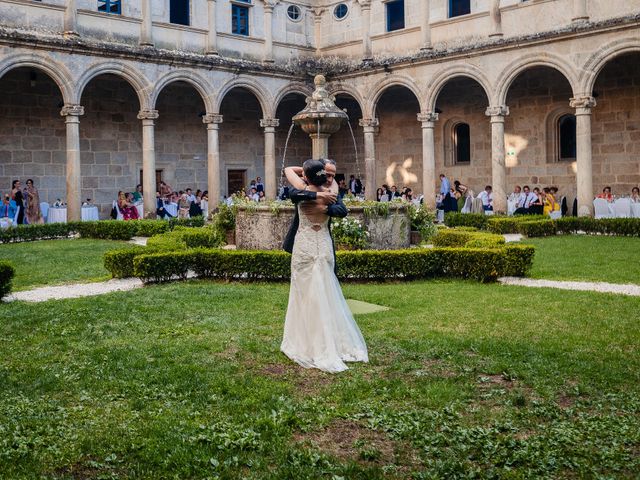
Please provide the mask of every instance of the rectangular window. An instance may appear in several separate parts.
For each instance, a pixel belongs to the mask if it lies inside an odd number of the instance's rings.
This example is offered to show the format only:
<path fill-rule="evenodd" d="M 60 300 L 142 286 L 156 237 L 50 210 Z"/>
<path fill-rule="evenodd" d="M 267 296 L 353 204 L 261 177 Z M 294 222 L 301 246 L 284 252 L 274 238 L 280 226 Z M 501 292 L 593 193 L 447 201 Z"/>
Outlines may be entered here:
<path fill-rule="evenodd" d="M 393 31 L 405 28 L 404 7 L 404 0 L 395 0 L 390 2 L 386 3 L 387 31 Z"/>
<path fill-rule="evenodd" d="M 98 11 L 111 14 L 121 14 L 121 0 L 98 0 Z"/>
<path fill-rule="evenodd" d="M 189 4 L 189 0 L 170 0 L 170 23 L 174 24 L 185 25 L 190 25 Z"/>
<path fill-rule="evenodd" d="M 470 0 L 450 0 L 449 17 L 451 18 L 471 13 L 470 6 Z"/>
<path fill-rule="evenodd" d="M 249 8 L 240 5 L 232 4 L 232 33 L 235 34 L 247 36 L 249 35 Z"/>

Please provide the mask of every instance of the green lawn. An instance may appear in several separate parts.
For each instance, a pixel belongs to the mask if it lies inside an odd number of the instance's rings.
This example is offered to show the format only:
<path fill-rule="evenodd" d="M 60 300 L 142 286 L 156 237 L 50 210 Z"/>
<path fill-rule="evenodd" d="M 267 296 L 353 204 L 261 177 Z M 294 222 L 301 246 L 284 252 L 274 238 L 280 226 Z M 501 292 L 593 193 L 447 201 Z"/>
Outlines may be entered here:
<path fill-rule="evenodd" d="M 640 238 L 581 235 L 574 235 L 532 239 L 525 239 L 524 243 L 533 244 L 536 248 L 533 268 L 529 275 L 534 278 L 540 278 L 562 280 L 599 281 L 615 283 L 625 283 L 640 284 Z"/>
<path fill-rule="evenodd" d="M 125 248 L 132 243 L 102 240 L 70 239 L 68 240 L 55 240 L 9 244 L 0 245 L 0 260 L 9 260 L 16 269 L 16 276 L 13 283 L 15 291 L 28 289 L 43 285 L 51 285 L 75 282 L 84 282 L 105 280 L 111 277 L 103 265 L 103 255 L 106 251 L 116 248 Z"/>
<path fill-rule="evenodd" d="M 334 375 L 302 369 L 290 363 L 278 350 L 288 294 L 288 284 L 245 284 L 190 281 L 83 299 L 30 304 L 15 302 L 0 307 L 0 478 L 273 479 L 340 478 L 351 479 L 405 478 L 636 478 L 640 467 L 640 298 L 449 281 L 344 285 L 346 297 L 391 307 L 389 311 L 357 316 L 370 350 L 371 363 Z"/>

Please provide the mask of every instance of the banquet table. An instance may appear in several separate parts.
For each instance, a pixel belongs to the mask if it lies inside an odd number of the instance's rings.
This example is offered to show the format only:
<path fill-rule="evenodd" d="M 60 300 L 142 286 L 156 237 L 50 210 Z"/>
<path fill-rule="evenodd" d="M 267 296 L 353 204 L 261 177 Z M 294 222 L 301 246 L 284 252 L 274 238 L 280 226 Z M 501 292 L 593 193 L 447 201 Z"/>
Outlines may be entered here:
<path fill-rule="evenodd" d="M 67 223 L 67 207 L 50 207 L 48 213 L 47 219 L 47 223 Z"/>
<path fill-rule="evenodd" d="M 174 217 L 177 217 L 178 213 L 178 205 L 175 203 L 166 203 L 164 207 L 167 212 Z"/>
<path fill-rule="evenodd" d="M 98 221 L 99 219 L 98 207 L 89 205 L 81 207 L 81 221 Z"/>
<path fill-rule="evenodd" d="M 640 218 L 640 203 L 632 203 L 631 206 L 631 216 L 635 218 Z"/>

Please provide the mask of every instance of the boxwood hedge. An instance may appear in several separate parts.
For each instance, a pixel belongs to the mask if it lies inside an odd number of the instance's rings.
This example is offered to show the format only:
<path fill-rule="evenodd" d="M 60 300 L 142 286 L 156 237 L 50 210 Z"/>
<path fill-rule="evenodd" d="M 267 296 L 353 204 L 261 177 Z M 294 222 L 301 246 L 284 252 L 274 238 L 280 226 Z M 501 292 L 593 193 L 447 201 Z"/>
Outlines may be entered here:
<path fill-rule="evenodd" d="M 0 300 L 11 291 L 12 281 L 15 274 L 15 270 L 13 266 L 8 262 L 4 261 L 0 261 Z"/>

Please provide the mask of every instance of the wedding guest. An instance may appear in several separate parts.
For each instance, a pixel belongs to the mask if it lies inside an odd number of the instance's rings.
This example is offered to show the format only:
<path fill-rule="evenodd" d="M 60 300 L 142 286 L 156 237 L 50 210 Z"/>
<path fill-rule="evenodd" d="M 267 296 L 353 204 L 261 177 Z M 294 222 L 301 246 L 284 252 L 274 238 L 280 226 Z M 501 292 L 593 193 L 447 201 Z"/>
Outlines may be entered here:
<path fill-rule="evenodd" d="M 390 201 L 391 200 L 397 199 L 401 197 L 400 192 L 397 191 L 397 187 L 396 185 L 392 185 L 391 188 L 391 193 L 389 197 Z"/>
<path fill-rule="evenodd" d="M 461 196 L 465 197 L 468 190 L 468 187 L 457 180 L 455 180 L 454 183 L 454 188 L 456 192 L 459 192 Z"/>
<path fill-rule="evenodd" d="M 520 202 L 522 195 L 522 190 L 520 186 L 516 185 L 513 192 L 509 195 L 508 200 L 509 202 L 513 202 L 516 203 Z"/>
<path fill-rule="evenodd" d="M 178 218 L 189 218 L 189 214 L 191 203 L 188 198 L 188 194 L 185 192 L 180 192 L 180 196 L 178 202 Z"/>
<path fill-rule="evenodd" d="M 36 188 L 32 179 L 28 179 L 26 182 L 27 187 L 26 190 L 26 219 L 29 224 L 40 224 L 44 223 L 40 207 L 40 202 L 38 190 Z"/>
<path fill-rule="evenodd" d="M 536 198 L 531 204 L 529 208 L 531 214 L 539 215 L 543 215 L 544 202 L 544 198 L 543 194 L 538 187 L 535 187 L 533 192 L 536 196 Z"/>
<path fill-rule="evenodd" d="M 536 194 L 530 191 L 530 187 L 526 184 L 523 188 L 523 192 L 518 202 L 517 207 L 514 213 L 518 215 L 528 214 L 532 213 L 530 210 L 531 204 L 539 199 Z"/>
<path fill-rule="evenodd" d="M 345 180 L 341 179 L 338 183 L 338 198 L 342 199 L 348 192 L 349 194 L 349 188 L 348 188 Z"/>
<path fill-rule="evenodd" d="M 174 193 L 172 187 L 164 181 L 160 181 L 160 193 L 163 198 L 168 201 L 172 201 L 172 194 Z"/>
<path fill-rule="evenodd" d="M 202 192 L 201 202 L 202 201 L 208 201 L 208 190 L 206 190 Z"/>
<path fill-rule="evenodd" d="M 164 219 L 168 217 L 169 218 L 173 218 L 173 215 L 172 215 L 166 210 L 165 205 L 165 201 L 160 194 L 159 190 L 157 193 L 156 191 L 156 207 L 157 205 L 156 214 L 158 218 Z"/>
<path fill-rule="evenodd" d="M 253 186 L 250 190 L 249 197 L 250 200 L 258 202 L 259 200 L 259 196 L 256 188 L 254 187 Z"/>
<path fill-rule="evenodd" d="M 4 196 L 2 205 L 0 208 L 0 219 L 3 219 L 5 224 L 11 225 L 15 217 L 16 211 L 16 207 L 15 200 L 14 202 L 8 194 Z"/>
<path fill-rule="evenodd" d="M 142 184 L 137 184 L 135 191 L 131 194 L 133 194 L 133 201 L 136 203 L 143 201 L 143 195 Z"/>
<path fill-rule="evenodd" d="M 363 193 L 362 183 L 361 182 L 359 178 L 355 178 L 355 176 L 354 175 L 350 175 L 349 188 L 351 193 L 355 195 L 359 195 L 359 194 Z"/>
<path fill-rule="evenodd" d="M 262 190 L 258 192 L 258 202 L 264 202 L 266 201 L 266 197 L 264 191 L 265 190 Z"/>
<path fill-rule="evenodd" d="M 454 189 L 454 196 L 456 200 L 457 206 L 457 211 L 461 211 L 463 208 L 465 204 L 466 199 L 464 195 L 459 191 Z"/>
<path fill-rule="evenodd" d="M 413 198 L 412 189 L 407 187 L 408 188 L 405 188 L 404 192 L 401 198 L 405 201 L 410 202 L 414 199 Z"/>
<path fill-rule="evenodd" d="M 252 191 L 254 188 L 257 195 L 256 180 L 251 180 L 250 183 L 249 187 L 247 189 L 247 195 L 252 196 Z"/>
<path fill-rule="evenodd" d="M 606 200 L 608 201 L 606 202 L 613 202 L 613 198 L 612 191 L 610 186 L 606 186 L 603 190 L 601 194 L 597 195 L 597 198 L 602 198 Z"/>
<path fill-rule="evenodd" d="M 543 215 L 550 215 L 552 212 L 560 210 L 560 204 L 556 200 L 555 196 L 552 192 L 552 188 L 543 188 Z"/>
<path fill-rule="evenodd" d="M 376 201 L 380 202 L 381 200 L 382 202 L 382 196 L 385 194 L 383 188 L 377 188 L 376 193 Z"/>
<path fill-rule="evenodd" d="M 440 188 L 440 192 L 443 197 L 445 197 L 450 194 L 451 187 L 449 181 L 445 175 L 445 174 L 441 173 L 439 177 L 441 183 Z"/>
<path fill-rule="evenodd" d="M 13 200 L 16 206 L 19 210 L 17 220 L 17 224 L 24 224 L 24 217 L 25 219 L 24 210 L 24 197 L 21 188 L 21 184 L 20 180 L 14 180 L 12 183 L 11 199 Z"/>
<path fill-rule="evenodd" d="M 477 198 L 481 199 L 482 205 L 484 211 L 493 211 L 492 186 L 488 185 L 485 188 L 485 190 L 479 193 Z"/>
<path fill-rule="evenodd" d="M 138 212 L 132 201 L 133 199 L 132 194 L 126 194 L 120 190 L 118 193 L 118 207 L 123 217 L 123 220 L 137 220 L 139 217 Z"/>
<path fill-rule="evenodd" d="M 264 192 L 264 185 L 262 181 L 261 177 L 257 177 L 255 185 L 256 190 L 258 193 L 263 192 Z"/>
<path fill-rule="evenodd" d="M 632 203 L 640 203 L 640 189 L 637 187 L 633 187 L 632 190 L 631 194 L 630 199 Z"/>

